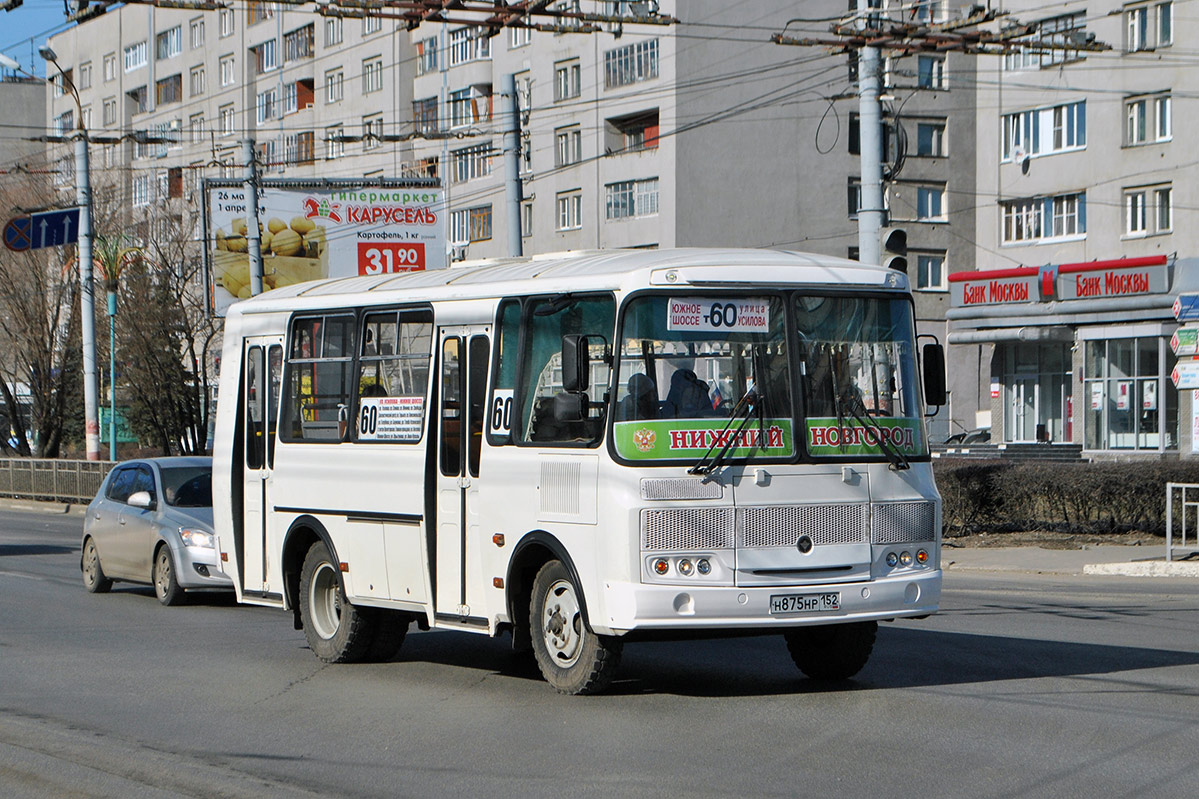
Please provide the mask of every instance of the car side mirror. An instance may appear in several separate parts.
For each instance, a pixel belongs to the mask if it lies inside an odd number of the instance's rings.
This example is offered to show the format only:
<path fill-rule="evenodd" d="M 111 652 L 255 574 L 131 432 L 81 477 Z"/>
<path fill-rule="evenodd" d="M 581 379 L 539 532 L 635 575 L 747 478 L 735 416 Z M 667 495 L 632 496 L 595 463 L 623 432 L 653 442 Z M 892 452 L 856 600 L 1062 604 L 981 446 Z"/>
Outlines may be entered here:
<path fill-rule="evenodd" d="M 127 502 L 130 506 L 151 510 L 155 508 L 156 504 L 154 499 L 148 491 L 138 491 L 129 496 Z"/>
<path fill-rule="evenodd" d="M 590 357 L 587 336 L 579 334 L 569 334 L 563 336 L 561 353 L 563 390 L 569 392 L 578 392 L 585 391 L 589 387 L 590 365 Z"/>

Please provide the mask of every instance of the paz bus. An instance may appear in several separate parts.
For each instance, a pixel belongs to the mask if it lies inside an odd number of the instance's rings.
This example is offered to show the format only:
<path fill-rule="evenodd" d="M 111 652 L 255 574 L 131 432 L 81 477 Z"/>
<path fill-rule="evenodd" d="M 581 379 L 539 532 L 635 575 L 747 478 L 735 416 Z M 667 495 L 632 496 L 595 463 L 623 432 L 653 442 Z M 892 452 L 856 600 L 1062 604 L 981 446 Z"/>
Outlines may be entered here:
<path fill-rule="evenodd" d="M 681 249 L 569 253 L 479 262 L 435 271 L 324 280 L 284 287 L 231 306 L 226 322 L 214 454 L 214 515 L 222 568 L 232 577 L 239 602 L 289 609 L 316 656 L 329 663 L 391 658 L 411 626 L 511 636 L 515 648 L 532 651 L 545 679 L 563 694 L 593 693 L 608 686 L 627 641 L 691 635 L 778 634 L 801 671 L 815 679 L 846 679 L 861 670 L 872 650 L 878 621 L 935 613 L 940 595 L 940 508 L 924 426 L 926 407 L 944 403 L 944 355 L 939 343 L 926 344 L 918 359 L 911 293 L 904 273 L 826 256 L 758 250 Z"/>

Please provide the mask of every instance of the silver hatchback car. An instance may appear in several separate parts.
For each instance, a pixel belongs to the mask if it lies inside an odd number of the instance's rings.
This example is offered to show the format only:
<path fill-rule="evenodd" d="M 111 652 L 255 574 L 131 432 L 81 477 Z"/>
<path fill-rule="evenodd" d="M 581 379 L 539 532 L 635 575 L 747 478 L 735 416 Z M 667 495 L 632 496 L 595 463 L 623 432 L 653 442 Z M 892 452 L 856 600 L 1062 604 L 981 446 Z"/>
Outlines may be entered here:
<path fill-rule="evenodd" d="M 89 592 L 106 593 L 117 580 L 154 585 L 157 598 L 165 605 L 180 604 L 187 589 L 232 589 L 232 583 L 219 567 L 212 526 L 211 457 L 174 457 L 127 461 L 113 468 L 87 509 L 81 547 L 81 566 L 84 584 Z"/>

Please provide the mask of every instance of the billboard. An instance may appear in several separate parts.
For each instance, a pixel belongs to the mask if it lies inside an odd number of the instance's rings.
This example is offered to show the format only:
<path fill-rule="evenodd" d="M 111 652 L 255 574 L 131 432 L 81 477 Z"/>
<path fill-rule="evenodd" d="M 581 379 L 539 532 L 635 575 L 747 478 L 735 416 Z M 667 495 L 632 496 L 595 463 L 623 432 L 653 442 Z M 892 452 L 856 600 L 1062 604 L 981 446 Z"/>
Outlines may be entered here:
<path fill-rule="evenodd" d="M 259 180 L 258 216 L 263 258 L 263 291 L 321 278 L 385 274 L 447 267 L 448 263 L 445 226 L 444 193 L 437 182 L 404 180 L 364 182 Z M 229 180 L 205 181 L 205 263 L 211 311 L 221 317 L 233 302 L 250 297 L 250 269 L 245 183 Z"/>

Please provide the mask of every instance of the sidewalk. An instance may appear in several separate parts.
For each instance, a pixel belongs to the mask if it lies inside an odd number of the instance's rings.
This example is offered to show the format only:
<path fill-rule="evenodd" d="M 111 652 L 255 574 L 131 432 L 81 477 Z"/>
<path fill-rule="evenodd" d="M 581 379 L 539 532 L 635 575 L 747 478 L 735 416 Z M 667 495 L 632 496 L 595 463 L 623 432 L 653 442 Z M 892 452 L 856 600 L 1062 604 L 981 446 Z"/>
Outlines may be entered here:
<path fill-rule="evenodd" d="M 1100 545 L 1079 549 L 1057 550 L 1032 546 L 1012 547 L 962 547 L 942 546 L 942 565 L 946 571 L 1010 571 L 1052 574 L 1091 575 L 1114 575 L 1144 577 L 1182 577 L 1199 578 L 1199 560 L 1193 559 L 1183 561 L 1177 560 L 1192 550 L 1175 551 L 1175 561 L 1166 563 L 1164 544 L 1151 546 L 1112 546 Z"/>

